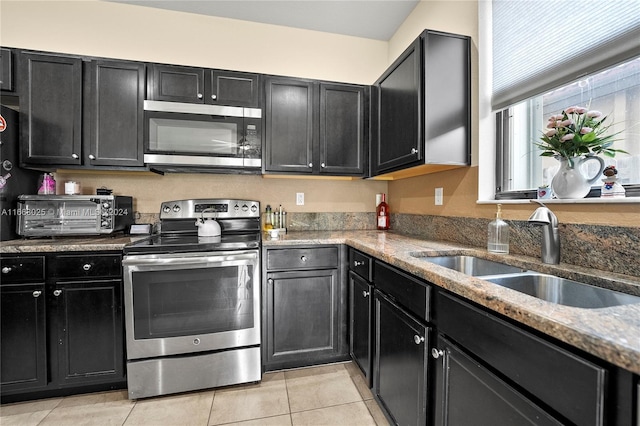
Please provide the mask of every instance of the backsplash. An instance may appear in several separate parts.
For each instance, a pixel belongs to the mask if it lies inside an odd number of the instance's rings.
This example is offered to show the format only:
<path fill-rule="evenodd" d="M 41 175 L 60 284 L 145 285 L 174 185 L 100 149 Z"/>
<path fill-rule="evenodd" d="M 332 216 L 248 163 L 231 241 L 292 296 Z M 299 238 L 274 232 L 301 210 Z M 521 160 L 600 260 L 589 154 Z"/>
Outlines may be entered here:
<path fill-rule="evenodd" d="M 640 276 L 640 228 L 595 225 L 565 224 L 560 223 L 559 228 L 561 243 L 561 262 L 617 273 L 635 276 Z M 448 241 L 486 249 L 487 237 L 487 226 L 491 219 L 403 214 L 391 214 L 391 229 L 402 234 L 428 239 Z M 510 227 L 510 253 L 539 257 L 541 252 L 541 227 L 533 226 L 526 221 L 507 221 Z"/>

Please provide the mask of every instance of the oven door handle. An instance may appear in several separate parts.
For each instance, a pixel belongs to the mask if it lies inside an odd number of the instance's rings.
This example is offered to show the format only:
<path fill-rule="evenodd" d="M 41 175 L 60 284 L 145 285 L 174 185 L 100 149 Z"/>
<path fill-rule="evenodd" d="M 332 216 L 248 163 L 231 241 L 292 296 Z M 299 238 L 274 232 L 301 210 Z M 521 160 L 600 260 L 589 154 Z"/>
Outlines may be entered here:
<path fill-rule="evenodd" d="M 125 257 L 122 262 L 123 266 L 157 266 L 164 265 L 169 266 L 173 265 L 178 266 L 196 265 L 200 264 L 205 265 L 215 263 L 221 263 L 233 261 L 255 261 L 258 257 L 257 253 L 244 253 L 242 254 L 234 254 L 219 256 L 193 257 L 181 257 L 159 258 L 142 258 L 128 259 Z"/>

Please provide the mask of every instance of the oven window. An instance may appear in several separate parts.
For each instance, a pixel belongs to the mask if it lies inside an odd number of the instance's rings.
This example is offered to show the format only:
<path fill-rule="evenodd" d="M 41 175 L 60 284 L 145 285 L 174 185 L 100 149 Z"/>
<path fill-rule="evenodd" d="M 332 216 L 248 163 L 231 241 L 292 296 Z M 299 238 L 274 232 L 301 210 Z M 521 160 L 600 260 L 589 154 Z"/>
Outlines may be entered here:
<path fill-rule="evenodd" d="M 253 267 L 249 265 L 137 272 L 132 273 L 133 291 L 134 331 L 135 339 L 145 339 L 197 335 L 253 328 L 254 324 L 253 299 Z"/>
<path fill-rule="evenodd" d="M 162 118 L 149 118 L 149 150 L 155 152 L 175 152 L 207 154 L 230 155 L 234 156 L 238 155 L 239 143 L 239 124 L 232 121 L 203 121 Z"/>

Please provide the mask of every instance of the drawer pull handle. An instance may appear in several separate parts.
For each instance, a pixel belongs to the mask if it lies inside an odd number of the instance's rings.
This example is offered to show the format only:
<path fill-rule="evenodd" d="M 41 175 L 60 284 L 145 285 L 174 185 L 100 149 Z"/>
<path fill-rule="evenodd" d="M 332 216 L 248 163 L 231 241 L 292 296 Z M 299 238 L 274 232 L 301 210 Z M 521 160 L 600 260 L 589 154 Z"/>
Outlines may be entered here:
<path fill-rule="evenodd" d="M 370 294 L 370 292 L 368 291 L 363 291 L 362 293 L 365 298 L 369 296 Z"/>
<path fill-rule="evenodd" d="M 6 267 L 6 266 L 2 268 L 2 272 L 3 274 L 7 274 L 11 272 L 12 270 L 12 268 L 10 267 Z"/>
<path fill-rule="evenodd" d="M 444 351 L 436 348 L 432 348 L 431 353 L 433 358 L 436 359 L 437 359 L 443 356 L 444 355 Z"/>
<path fill-rule="evenodd" d="M 418 335 L 414 335 L 414 342 L 417 346 L 418 345 L 425 341 L 424 337 Z"/>
<path fill-rule="evenodd" d="M 366 263 L 363 261 L 359 261 L 355 260 L 354 263 L 354 267 L 362 266 Z"/>
<path fill-rule="evenodd" d="M 303 255 L 304 256 L 301 256 L 300 260 L 303 262 L 307 262 L 307 257 Z"/>
<path fill-rule="evenodd" d="M 34 298 L 36 298 L 40 296 L 42 292 L 37 290 L 35 292 L 34 290 L 32 294 Z"/>
<path fill-rule="evenodd" d="M 83 268 L 84 271 L 89 271 L 92 267 L 92 265 L 90 264 L 84 264 L 82 268 Z"/>
<path fill-rule="evenodd" d="M 62 290 L 56 289 L 58 290 L 54 290 L 53 293 L 53 295 L 57 297 L 61 295 L 62 294 Z"/>

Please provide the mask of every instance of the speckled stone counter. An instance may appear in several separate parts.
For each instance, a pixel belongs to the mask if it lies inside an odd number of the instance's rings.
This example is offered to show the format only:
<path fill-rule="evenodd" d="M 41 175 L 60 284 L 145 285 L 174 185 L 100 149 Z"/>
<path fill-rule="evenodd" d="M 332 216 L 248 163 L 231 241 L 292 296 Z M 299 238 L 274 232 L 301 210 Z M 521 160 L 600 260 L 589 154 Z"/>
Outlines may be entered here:
<path fill-rule="evenodd" d="M 120 235 L 114 236 L 78 237 L 63 237 L 39 239 L 19 239 L 0 242 L 0 254 L 35 253 L 60 252 L 67 251 L 97 251 L 122 250 L 124 246 L 141 237 L 132 237 Z"/>
<path fill-rule="evenodd" d="M 422 278 L 441 287 L 557 339 L 634 373 L 640 374 L 640 304 L 627 305 L 597 309 L 574 308 L 543 301 L 516 291 L 433 264 L 419 257 L 427 256 L 466 254 L 503 262 L 524 268 L 552 274 L 607 288 L 616 289 L 640 296 L 640 278 L 579 267 L 567 264 L 545 265 L 535 258 L 519 255 L 496 255 L 481 249 L 445 242 L 422 240 L 388 232 L 374 231 L 319 231 L 315 232 L 290 232 L 275 239 L 264 236 L 263 247 L 318 244 L 346 244 Z"/>

